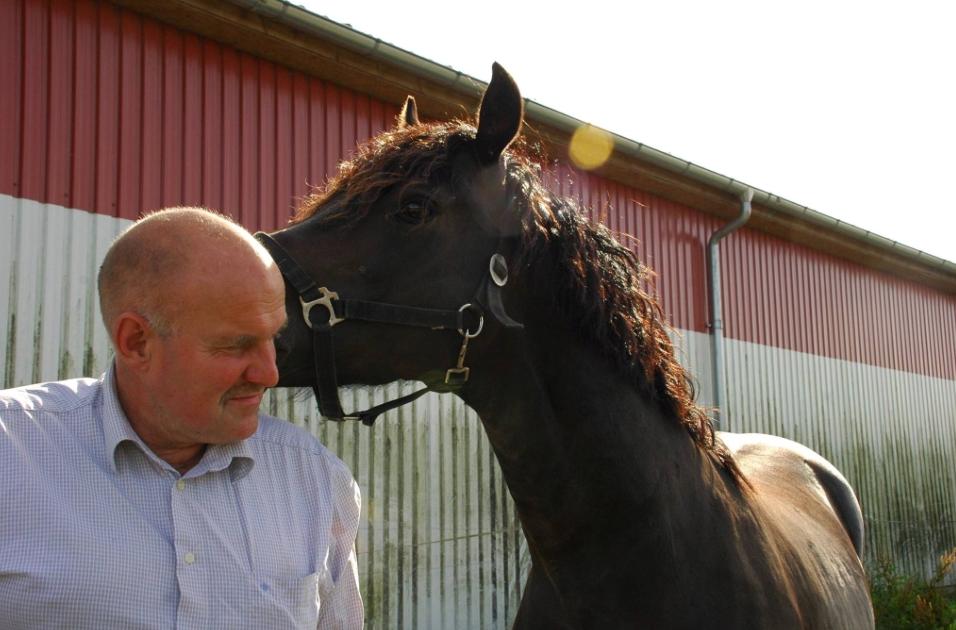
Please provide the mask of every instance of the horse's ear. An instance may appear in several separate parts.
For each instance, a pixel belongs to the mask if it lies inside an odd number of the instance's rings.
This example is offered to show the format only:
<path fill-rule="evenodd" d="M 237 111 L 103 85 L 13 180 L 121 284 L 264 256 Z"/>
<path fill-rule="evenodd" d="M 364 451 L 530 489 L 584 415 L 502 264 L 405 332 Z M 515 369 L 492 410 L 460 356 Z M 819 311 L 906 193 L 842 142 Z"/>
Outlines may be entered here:
<path fill-rule="evenodd" d="M 419 121 L 416 102 L 413 96 L 408 96 L 397 118 L 397 128 L 401 130 L 407 127 L 418 125 Z"/>
<path fill-rule="evenodd" d="M 479 160 L 484 164 L 494 163 L 517 136 L 523 119 L 523 102 L 517 86 L 512 78 L 498 63 L 494 63 L 492 69 L 492 78 L 483 96 L 478 114 L 477 147 Z"/>

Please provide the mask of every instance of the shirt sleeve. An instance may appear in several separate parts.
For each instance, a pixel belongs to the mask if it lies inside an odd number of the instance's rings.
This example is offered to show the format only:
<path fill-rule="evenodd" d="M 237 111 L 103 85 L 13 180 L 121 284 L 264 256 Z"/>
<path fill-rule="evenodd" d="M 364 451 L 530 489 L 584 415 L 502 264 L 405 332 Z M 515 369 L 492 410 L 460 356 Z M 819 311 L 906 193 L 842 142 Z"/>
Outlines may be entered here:
<path fill-rule="evenodd" d="M 334 483 L 336 508 L 333 523 L 333 547 L 331 551 L 330 566 L 332 585 L 321 607 L 319 620 L 317 626 L 318 630 L 360 630 L 364 623 L 364 608 L 359 586 L 358 569 L 355 542 L 358 529 L 361 503 L 361 495 L 359 487 L 344 464 L 339 461 L 335 471 L 336 479 Z"/>

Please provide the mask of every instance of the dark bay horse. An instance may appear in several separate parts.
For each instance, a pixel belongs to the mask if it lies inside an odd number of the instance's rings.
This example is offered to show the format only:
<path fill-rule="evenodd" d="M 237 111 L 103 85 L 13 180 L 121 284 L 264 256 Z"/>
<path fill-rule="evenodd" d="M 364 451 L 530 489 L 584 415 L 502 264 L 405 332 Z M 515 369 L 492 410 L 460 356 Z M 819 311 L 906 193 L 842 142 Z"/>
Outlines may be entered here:
<path fill-rule="evenodd" d="M 264 239 L 282 265 L 288 284 L 289 326 L 280 341 L 280 386 L 318 386 L 324 413 L 340 417 L 335 384 L 381 384 L 401 379 L 422 381 L 436 391 L 452 391 L 477 411 L 511 491 L 533 563 L 515 625 L 522 628 L 870 628 L 875 624 L 860 555 L 863 538 L 862 517 L 855 495 L 843 476 L 821 456 L 793 442 L 768 436 L 715 433 L 707 414 L 695 404 L 688 376 L 677 361 L 658 305 L 647 288 L 648 270 L 602 226 L 585 220 L 571 202 L 547 191 L 519 135 L 524 110 L 514 81 L 496 64 L 474 126 L 466 121 L 420 124 L 410 98 L 395 128 L 369 140 L 322 190 L 306 200 L 290 226 Z"/>

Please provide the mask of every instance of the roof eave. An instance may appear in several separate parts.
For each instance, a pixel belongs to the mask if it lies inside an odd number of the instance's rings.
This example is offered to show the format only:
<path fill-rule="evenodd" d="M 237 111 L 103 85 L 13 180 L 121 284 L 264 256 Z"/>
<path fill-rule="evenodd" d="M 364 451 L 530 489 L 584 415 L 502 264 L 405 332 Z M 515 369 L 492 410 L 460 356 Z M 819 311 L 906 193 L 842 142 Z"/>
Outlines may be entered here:
<path fill-rule="evenodd" d="M 420 112 L 433 117 L 463 116 L 474 110 L 486 83 L 285 1 L 273 0 L 114 0 L 117 4 L 309 74 L 399 104 L 408 93 L 418 95 Z M 725 218 L 736 214 L 740 192 L 750 187 L 754 192 L 752 228 L 952 293 L 956 293 L 956 264 L 886 238 L 654 148 L 613 133 L 616 154 L 599 172 L 605 176 Z M 584 122 L 528 99 L 525 116 L 537 135 L 551 151 L 564 153 L 571 133 Z"/>

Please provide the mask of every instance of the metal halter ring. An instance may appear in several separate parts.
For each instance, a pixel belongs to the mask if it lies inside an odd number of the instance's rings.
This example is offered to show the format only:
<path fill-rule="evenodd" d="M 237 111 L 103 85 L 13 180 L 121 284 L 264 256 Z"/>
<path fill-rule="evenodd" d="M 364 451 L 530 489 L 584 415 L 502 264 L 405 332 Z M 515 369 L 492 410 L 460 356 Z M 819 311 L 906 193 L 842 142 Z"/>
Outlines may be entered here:
<path fill-rule="evenodd" d="M 482 311 L 477 307 L 473 306 L 471 303 L 467 303 L 459 308 L 459 312 L 463 312 L 467 309 L 472 308 L 478 313 L 479 318 L 479 322 L 477 331 L 473 333 L 465 329 L 459 328 L 458 331 L 463 337 L 470 339 L 478 336 L 482 332 L 483 328 L 484 319 Z"/>
<path fill-rule="evenodd" d="M 503 255 L 496 253 L 489 259 L 489 270 L 492 281 L 499 287 L 503 287 L 507 284 L 508 278 L 508 268 L 507 263 Z"/>

